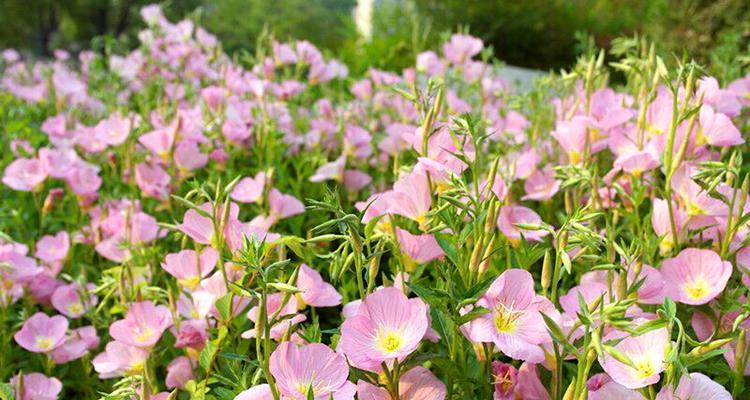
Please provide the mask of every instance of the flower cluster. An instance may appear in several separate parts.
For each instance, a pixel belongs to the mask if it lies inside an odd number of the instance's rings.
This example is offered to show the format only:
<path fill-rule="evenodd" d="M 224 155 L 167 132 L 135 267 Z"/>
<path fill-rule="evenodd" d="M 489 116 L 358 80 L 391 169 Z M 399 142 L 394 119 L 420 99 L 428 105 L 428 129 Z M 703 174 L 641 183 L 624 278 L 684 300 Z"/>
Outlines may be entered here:
<path fill-rule="evenodd" d="M 413 67 L 397 73 L 372 68 L 362 77 L 350 77 L 347 67 L 304 40 L 287 43 L 263 35 L 254 58 L 228 57 L 215 37 L 189 20 L 171 23 L 156 5 L 140 11 L 147 26 L 139 35 L 140 47 L 125 55 L 81 51 L 77 60 L 60 50 L 51 61 L 26 62 L 12 49 L 0 57 L 0 125 L 6 131 L 2 166 L 3 214 L 0 230 L 0 389 L 20 399 L 72 398 L 361 400 L 508 399 L 727 399 L 748 396 L 750 310 L 750 175 L 743 160 L 750 111 L 750 75 L 723 86 L 693 63 L 670 65 L 644 42 L 621 40 L 612 67 L 626 79 L 623 85 L 611 85 L 603 53 L 584 55 L 569 71 L 540 78 L 531 93 L 518 93 L 499 74 L 481 40 L 466 34 L 453 34 L 440 50 L 420 53 Z"/>

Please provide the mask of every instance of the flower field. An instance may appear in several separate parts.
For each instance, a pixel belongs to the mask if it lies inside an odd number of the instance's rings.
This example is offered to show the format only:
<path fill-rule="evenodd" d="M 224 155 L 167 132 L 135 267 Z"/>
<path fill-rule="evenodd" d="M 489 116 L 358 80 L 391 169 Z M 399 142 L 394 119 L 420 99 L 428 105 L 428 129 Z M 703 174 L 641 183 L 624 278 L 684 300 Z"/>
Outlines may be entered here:
<path fill-rule="evenodd" d="M 156 5 L 141 10 L 146 26 L 136 50 L 120 55 L 109 47 L 73 54 L 58 50 L 52 60 L 29 61 L 10 48 L 0 55 L 1 200 L 0 207 L 0 400 L 76 399 L 401 400 L 466 399 L 526 400 L 749 399 L 750 331 L 750 163 L 744 163 L 750 120 L 750 76 L 727 83 L 690 61 L 660 57 L 652 44 L 639 38 L 617 40 L 609 52 L 590 52 L 568 70 L 538 78 L 531 91 L 521 93 L 498 75 L 492 52 L 478 39 L 462 32 L 450 36 L 440 49 L 420 53 L 412 67 L 396 73 L 372 69 L 364 76 L 351 76 L 346 66 L 305 41 L 282 42 L 268 34 L 260 38 L 257 53 L 227 57 L 216 37 L 189 21 L 169 22 Z"/>

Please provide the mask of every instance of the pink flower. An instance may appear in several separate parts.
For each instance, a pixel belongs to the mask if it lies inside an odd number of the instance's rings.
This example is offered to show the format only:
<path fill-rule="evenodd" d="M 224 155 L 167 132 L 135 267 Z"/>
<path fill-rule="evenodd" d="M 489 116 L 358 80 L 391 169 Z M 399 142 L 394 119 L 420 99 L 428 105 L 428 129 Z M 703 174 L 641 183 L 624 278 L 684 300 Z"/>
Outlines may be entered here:
<path fill-rule="evenodd" d="M 551 134 L 557 141 L 562 148 L 567 153 L 570 164 L 579 164 L 582 160 L 587 134 L 587 130 L 590 122 L 589 118 L 581 116 L 576 116 L 568 121 L 557 121 L 556 129 Z"/>
<path fill-rule="evenodd" d="M 483 44 L 481 40 L 473 36 L 462 34 L 453 34 L 449 42 L 448 42 L 443 45 L 443 50 L 445 57 L 455 65 L 461 65 L 479 53 L 483 48 Z"/>
<path fill-rule="evenodd" d="M 174 160 L 176 165 L 183 171 L 194 171 L 203 167 L 207 164 L 209 158 L 208 154 L 201 151 L 197 142 L 192 140 L 182 140 L 177 143 L 174 152 Z"/>
<path fill-rule="evenodd" d="M 544 361 L 544 352 L 540 346 L 551 341 L 546 325 L 540 312 L 551 313 L 555 308 L 546 297 L 535 295 L 533 279 L 529 272 L 521 269 L 510 269 L 502 273 L 493 283 L 477 304 L 491 310 L 489 313 L 472 321 L 473 340 L 481 342 L 494 343 L 500 351 L 512 358 L 536 363 Z"/>
<path fill-rule="evenodd" d="M 588 400 L 647 400 L 642 394 L 635 390 L 627 388 L 614 381 L 605 373 L 600 373 L 591 377 L 587 382 L 588 396 Z"/>
<path fill-rule="evenodd" d="M 86 311 L 97 303 L 97 298 L 93 291 L 96 285 L 88 284 L 84 290 L 78 283 L 71 283 L 71 284 L 60 286 L 56 288 L 51 297 L 51 302 L 53 306 L 57 311 L 66 316 L 72 318 L 78 318 L 84 315 Z"/>
<path fill-rule="evenodd" d="M 341 182 L 343 180 L 346 163 L 346 155 L 342 154 L 340 157 L 319 167 L 309 179 L 312 182 L 322 182 L 328 180 L 333 180 Z"/>
<path fill-rule="evenodd" d="M 68 326 L 68 321 L 65 317 L 58 315 L 50 317 L 41 312 L 38 312 L 25 321 L 22 327 L 14 336 L 15 341 L 23 348 L 31 352 L 40 353 L 46 353 L 52 351 L 64 341 Z"/>
<path fill-rule="evenodd" d="M 526 193 L 526 195 L 522 197 L 522 200 L 533 200 L 542 201 L 551 199 L 559 190 L 561 182 L 555 179 L 554 171 L 550 166 L 542 170 L 537 170 L 525 181 L 524 186 Z"/>
<path fill-rule="evenodd" d="M 429 323 L 426 306 L 420 298 L 408 299 L 401 290 L 393 287 L 388 287 L 379 290 L 366 297 L 357 309 L 356 314 L 346 319 L 341 327 L 341 338 L 339 344 L 339 348 L 347 357 L 352 365 L 358 368 L 373 371 L 379 371 L 382 362 L 390 362 L 396 359 L 402 360 L 417 348 L 429 327 Z"/>
<path fill-rule="evenodd" d="M 731 400 L 732 396 L 723 386 L 704 375 L 700 373 L 689 373 L 691 374 L 682 376 L 676 389 L 670 386 L 664 386 L 656 397 L 656 400 L 681 400 L 685 399 L 716 400 Z"/>
<path fill-rule="evenodd" d="M 35 191 L 41 183 L 48 177 L 48 171 L 43 162 L 36 158 L 31 159 L 23 158 L 19 158 L 11 162 L 6 168 L 2 180 L 6 185 L 15 190 L 20 191 Z"/>
<path fill-rule="evenodd" d="M 116 321 L 110 325 L 109 332 L 112 338 L 125 344 L 144 348 L 148 348 L 157 343 L 166 329 L 172 325 L 172 315 L 168 307 L 162 305 L 156 306 L 152 301 L 142 301 L 144 302 L 133 303 L 127 313 L 123 320 Z"/>
<path fill-rule="evenodd" d="M 36 246 L 35 257 L 50 265 L 63 261 L 67 256 L 70 245 L 70 241 L 68 233 L 63 230 L 54 235 L 45 235 L 38 241 Z"/>
<path fill-rule="evenodd" d="M 417 366 L 412 368 L 402 375 L 399 380 L 399 398 L 413 400 L 443 400 L 446 396 L 446 386 L 427 369 L 421 366 Z M 390 400 L 392 399 L 387 390 L 364 381 L 360 380 L 357 384 L 357 395 L 360 400 Z"/>
<path fill-rule="evenodd" d="M 13 388 L 13 393 L 16 400 L 56 400 L 63 387 L 62 383 L 56 377 L 47 377 L 40 373 L 30 373 L 12 377 L 10 383 Z"/>
<path fill-rule="evenodd" d="M 297 295 L 301 300 L 300 304 L 307 304 L 316 307 L 332 307 L 341 304 L 341 296 L 332 285 L 324 281 L 318 272 L 304 264 L 302 264 L 297 278 L 296 287 L 303 291 Z"/>
<path fill-rule="evenodd" d="M 204 278 L 212 272 L 218 260 L 219 255 L 213 248 L 207 247 L 199 253 L 193 250 L 183 250 L 177 253 L 173 253 L 166 255 L 165 262 L 160 265 L 171 275 L 178 279 L 179 284 L 193 290 L 200 282 Z"/>
<path fill-rule="evenodd" d="M 125 142 L 131 131 L 132 127 L 132 120 L 119 114 L 114 114 L 110 117 L 101 121 L 95 126 L 94 131 L 97 138 L 99 140 L 110 146 L 117 146 Z"/>
<path fill-rule="evenodd" d="M 266 174 L 263 172 L 259 172 L 254 178 L 246 177 L 239 181 L 229 196 L 234 200 L 243 203 L 255 203 L 261 201 L 263 197 L 264 190 L 266 183 Z"/>
<path fill-rule="evenodd" d="M 295 215 L 303 213 L 305 209 L 304 204 L 292 195 L 284 194 L 274 188 L 269 193 L 268 201 L 270 210 L 269 211 L 271 220 L 275 222 L 281 219 L 288 218 Z"/>
<path fill-rule="evenodd" d="M 105 351 L 96 356 L 92 361 L 95 370 L 98 372 L 101 379 L 105 379 L 122 376 L 130 376 L 140 374 L 143 370 L 149 355 L 149 350 L 139 347 L 129 345 L 115 340 L 110 342 L 106 346 Z"/>
<path fill-rule="evenodd" d="M 720 256 L 712 250 L 688 248 L 683 250 L 675 257 L 663 261 L 660 271 L 665 282 L 669 283 L 666 287 L 666 295 L 677 302 L 693 305 L 705 304 L 717 297 L 725 288 L 732 273 L 732 264 L 721 260 Z"/>
<path fill-rule="evenodd" d="M 95 328 L 92 326 L 85 326 L 71 331 L 62 344 L 53 350 L 51 354 L 52 358 L 56 364 L 63 364 L 81 358 L 91 350 L 98 347 L 100 341 Z"/>
<path fill-rule="evenodd" d="M 297 313 L 298 307 L 297 296 L 291 296 L 282 309 L 282 299 L 283 295 L 280 293 L 275 293 L 268 296 L 267 300 L 266 309 L 267 315 L 274 315 L 278 310 L 280 318 L 285 317 L 270 328 L 270 338 L 277 340 L 282 338 L 289 329 L 298 324 L 306 320 L 306 316 L 302 314 Z M 247 318 L 257 325 L 259 310 L 259 306 L 254 306 L 247 313 Z M 241 337 L 247 339 L 256 337 L 256 330 L 253 326 L 251 329 L 242 333 Z"/>
<path fill-rule="evenodd" d="M 167 368 L 167 373 L 165 381 L 167 389 L 175 389 L 173 388 L 185 389 L 185 384 L 194 377 L 193 372 L 193 367 L 190 359 L 185 356 L 179 356 L 170 362 Z"/>
<path fill-rule="evenodd" d="M 171 125 L 157 129 L 143 135 L 139 138 L 139 142 L 147 149 L 157 156 L 164 160 L 167 160 L 174 144 L 176 133 L 179 127 L 178 120 L 180 119 L 176 119 Z"/>
<path fill-rule="evenodd" d="M 727 115 L 716 111 L 709 105 L 703 105 L 700 110 L 699 118 L 700 126 L 695 140 L 698 145 L 708 144 L 714 146 L 733 146 L 745 143 L 740 132 Z"/>
<path fill-rule="evenodd" d="M 269 368 L 276 381 L 280 394 L 291 399 L 302 400 L 308 399 L 310 392 L 315 400 L 324 400 L 332 397 L 337 400 L 354 400 L 355 386 L 347 380 L 349 373 L 349 368 L 344 357 L 323 344 L 313 343 L 299 347 L 289 342 L 284 342 L 271 354 Z"/>
<path fill-rule="evenodd" d="M 628 336 L 613 347 L 622 353 L 632 361 L 634 368 L 605 353 L 598 359 L 605 372 L 611 376 L 614 381 L 629 389 L 637 389 L 657 383 L 660 378 L 660 373 L 665 369 L 664 360 L 666 346 L 669 340 L 669 335 L 666 328 L 660 328 L 638 336 Z"/>
<path fill-rule="evenodd" d="M 235 397 L 234 400 L 274 400 L 274 398 L 270 386 L 267 384 L 262 384 L 253 387 L 242 392 Z"/>
<path fill-rule="evenodd" d="M 538 225 L 542 223 L 541 217 L 532 210 L 526 207 L 520 206 L 505 206 L 500 208 L 498 219 L 498 228 L 507 238 L 513 242 L 518 242 L 523 238 L 528 241 L 532 241 L 536 242 L 541 241 L 542 237 L 546 236 L 549 232 L 545 230 L 528 230 L 515 226 L 515 224 L 529 224 Z"/>
<path fill-rule="evenodd" d="M 145 196 L 152 197 L 157 199 L 164 200 L 168 198 L 170 191 L 170 186 L 171 177 L 163 168 L 156 164 L 138 163 L 135 168 L 135 179 L 136 183 Z"/>
<path fill-rule="evenodd" d="M 516 399 L 533 400 L 549 400 L 550 396 L 540 380 L 536 365 L 524 362 L 517 371 L 512 365 L 494 361 L 492 364 L 492 374 L 495 388 L 493 400 L 512 400 Z"/>
<path fill-rule="evenodd" d="M 102 183 L 102 179 L 98 176 L 99 168 L 92 164 L 80 160 L 68 175 L 66 175 L 65 180 L 68 184 L 73 192 L 79 196 L 96 198 L 97 192 Z"/>
<path fill-rule="evenodd" d="M 437 259 L 442 259 L 445 254 L 437 242 L 433 234 L 414 235 L 407 231 L 400 228 L 396 228 L 397 239 L 398 239 L 399 248 L 409 259 L 415 263 L 422 264 L 430 262 Z"/>
<path fill-rule="evenodd" d="M 431 194 L 426 176 L 417 172 L 412 172 L 404 176 L 394 183 L 394 187 L 387 197 L 388 207 L 388 212 L 406 217 L 416 221 L 421 225 L 425 224 L 427 215 L 431 205 Z"/>

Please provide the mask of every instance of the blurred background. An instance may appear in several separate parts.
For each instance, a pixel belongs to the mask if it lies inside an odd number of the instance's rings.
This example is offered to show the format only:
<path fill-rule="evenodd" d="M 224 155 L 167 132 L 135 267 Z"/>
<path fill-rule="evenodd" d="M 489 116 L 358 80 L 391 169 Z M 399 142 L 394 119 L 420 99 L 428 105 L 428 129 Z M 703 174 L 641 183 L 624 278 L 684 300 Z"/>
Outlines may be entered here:
<path fill-rule="evenodd" d="M 416 53 L 437 46 L 447 33 L 460 30 L 481 38 L 493 47 L 495 56 L 511 65 L 543 70 L 557 69 L 571 65 L 586 46 L 606 47 L 617 36 L 641 33 L 656 41 L 664 52 L 683 53 L 717 69 L 750 54 L 750 0 L 526 0 L 522 1 L 468 0 L 173 0 L 160 2 L 169 20 L 190 18 L 219 37 L 228 53 L 252 52 L 258 36 L 265 28 L 280 39 L 306 39 L 347 63 L 354 74 L 362 72 L 369 66 L 396 71 L 413 64 Z M 154 0 L 0 0 L 0 48 L 13 47 L 33 56 L 48 57 L 52 49 L 63 48 L 74 51 L 110 45 L 124 51 L 137 45 L 137 32 L 144 27 L 137 10 Z M 721 71 L 738 76 L 739 71 Z"/>

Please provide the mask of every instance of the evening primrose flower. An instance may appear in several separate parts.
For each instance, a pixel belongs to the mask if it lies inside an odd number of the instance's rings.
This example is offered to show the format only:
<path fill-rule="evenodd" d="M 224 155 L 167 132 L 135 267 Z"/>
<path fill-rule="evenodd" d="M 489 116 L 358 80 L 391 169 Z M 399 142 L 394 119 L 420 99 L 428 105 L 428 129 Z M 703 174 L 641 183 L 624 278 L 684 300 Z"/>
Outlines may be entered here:
<path fill-rule="evenodd" d="M 319 272 L 311 268 L 303 263 L 300 268 L 297 280 L 296 285 L 302 292 L 298 293 L 297 297 L 301 306 L 308 305 L 315 307 L 332 307 L 341 304 L 342 297 L 338 292 L 335 287 L 323 280 Z"/>
<path fill-rule="evenodd" d="M 125 319 L 116 321 L 110 325 L 109 332 L 113 339 L 123 342 L 128 345 L 144 348 L 148 348 L 157 343 L 166 329 L 172 325 L 172 315 L 169 309 L 165 306 L 161 305 L 157 306 L 151 301 L 145 301 L 132 304 L 126 315 Z"/>
<path fill-rule="evenodd" d="M 400 228 L 396 228 L 396 232 L 399 248 L 404 255 L 408 258 L 407 263 L 407 270 L 412 270 L 418 264 L 428 263 L 434 260 L 442 259 L 445 255 L 436 240 L 433 234 L 414 235 L 407 231 Z"/>
<path fill-rule="evenodd" d="M 540 216 L 535 212 L 527 207 L 519 206 L 504 206 L 499 209 L 497 225 L 500 230 L 512 243 L 519 244 L 522 238 L 528 241 L 535 242 L 541 241 L 543 237 L 550 233 L 546 230 L 529 230 L 518 227 L 514 224 L 529 224 L 538 225 L 543 222 Z"/>
<path fill-rule="evenodd" d="M 413 400 L 443 400 L 446 396 L 446 386 L 427 369 L 421 366 L 417 366 L 404 373 L 399 380 L 399 398 Z M 392 400 L 391 396 L 386 389 L 361 380 L 357 381 L 357 395 L 360 400 Z"/>
<path fill-rule="evenodd" d="M 356 310 L 356 314 L 347 318 L 341 326 L 340 350 L 346 355 L 352 365 L 358 368 L 373 371 L 379 371 L 382 362 L 389 363 L 397 359 L 402 360 L 414 351 L 420 343 L 429 326 L 426 304 L 420 298 L 408 299 L 402 290 L 392 287 L 388 287 L 379 290 L 366 297 Z"/>
<path fill-rule="evenodd" d="M 544 361 L 544 352 L 540 345 L 551 341 L 541 312 L 549 313 L 554 311 L 554 307 L 550 301 L 544 297 L 535 294 L 533 278 L 529 272 L 521 269 L 511 269 L 505 271 L 494 281 L 485 294 L 476 304 L 488 308 L 491 312 L 472 321 L 472 339 L 479 342 L 494 343 L 502 353 L 512 358 L 537 363 Z"/>
<path fill-rule="evenodd" d="M 106 345 L 105 351 L 97 355 L 92 361 L 95 371 L 98 372 L 101 379 L 105 379 L 122 376 L 131 376 L 141 374 L 151 351 L 140 347 L 134 346 L 115 340 L 113 340 Z"/>
<path fill-rule="evenodd" d="M 63 387 L 62 383 L 56 377 L 48 377 L 43 374 L 35 372 L 21 375 L 17 375 L 11 378 L 10 382 L 13 392 L 14 398 L 18 400 L 56 400 Z"/>
<path fill-rule="evenodd" d="M 87 284 L 84 289 L 80 284 L 74 282 L 70 284 L 57 287 L 53 292 L 50 300 L 53 306 L 57 311 L 66 316 L 72 318 L 79 318 L 91 307 L 97 304 L 98 299 L 94 293 L 95 284 Z"/>
<path fill-rule="evenodd" d="M 267 179 L 265 172 L 260 172 L 254 176 L 256 177 L 246 177 L 240 180 L 231 192 L 230 197 L 234 200 L 243 203 L 256 203 L 262 201 L 264 190 Z"/>
<path fill-rule="evenodd" d="M 202 279 L 208 276 L 213 270 L 218 260 L 218 252 L 212 248 L 206 247 L 199 252 L 192 250 L 183 250 L 177 253 L 168 254 L 162 264 L 162 268 L 177 279 L 179 284 L 191 290 L 195 289 Z"/>
<path fill-rule="evenodd" d="M 31 352 L 40 353 L 47 353 L 52 351 L 64 342 L 68 326 L 68 321 L 65 317 L 58 315 L 50 317 L 40 311 L 26 320 L 21 328 L 14 336 L 15 341 L 23 348 Z"/>
<path fill-rule="evenodd" d="M 692 374 L 682 376 L 676 388 L 669 386 L 664 386 L 656 397 L 656 400 L 688 400 L 692 399 L 709 400 L 731 400 L 732 396 L 723 386 L 704 375 L 700 373 L 690 373 Z"/>
<path fill-rule="evenodd" d="M 627 388 L 614 381 L 605 373 L 600 373 L 591 377 L 587 382 L 588 396 L 588 400 L 647 400 L 641 393 L 636 390 Z"/>
<path fill-rule="evenodd" d="M 660 270 L 664 281 L 670 283 L 666 287 L 666 296 L 677 302 L 693 305 L 705 304 L 717 297 L 725 288 L 732 273 L 732 264 L 722 260 L 718 254 L 711 250 L 703 249 L 689 248 L 683 250 L 675 257 L 664 260 Z"/>
<path fill-rule="evenodd" d="M 315 400 L 326 400 L 332 397 L 337 400 L 353 400 L 356 390 L 355 385 L 347 380 L 349 373 L 349 368 L 343 355 L 336 353 L 324 344 L 316 343 L 307 344 L 299 347 L 291 342 L 284 342 L 277 347 L 270 357 L 269 369 L 283 398 L 291 400 L 308 400 L 310 393 Z"/>
<path fill-rule="evenodd" d="M 657 383 L 660 378 L 660 374 L 665 368 L 664 362 L 666 347 L 669 340 L 669 334 L 666 328 L 660 328 L 638 336 L 627 336 L 613 348 L 631 360 L 632 366 L 621 361 L 606 353 L 599 357 L 599 361 L 605 372 L 611 376 L 614 381 L 629 389 L 637 389 Z"/>
<path fill-rule="evenodd" d="M 551 397 L 542 383 L 539 377 L 536 364 L 525 362 L 517 369 L 511 365 L 503 363 L 495 360 L 492 364 L 492 374 L 494 389 L 493 400 L 513 400 L 517 399 L 532 400 L 549 400 Z"/>
<path fill-rule="evenodd" d="M 427 213 L 429 212 L 431 204 L 431 194 L 427 178 L 424 174 L 417 172 L 412 172 L 403 176 L 393 184 L 393 190 L 384 195 L 388 205 L 388 212 L 394 214 L 400 215 L 413 220 L 419 223 L 420 227 L 424 227 L 426 223 Z"/>

